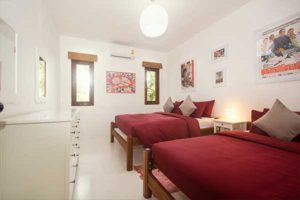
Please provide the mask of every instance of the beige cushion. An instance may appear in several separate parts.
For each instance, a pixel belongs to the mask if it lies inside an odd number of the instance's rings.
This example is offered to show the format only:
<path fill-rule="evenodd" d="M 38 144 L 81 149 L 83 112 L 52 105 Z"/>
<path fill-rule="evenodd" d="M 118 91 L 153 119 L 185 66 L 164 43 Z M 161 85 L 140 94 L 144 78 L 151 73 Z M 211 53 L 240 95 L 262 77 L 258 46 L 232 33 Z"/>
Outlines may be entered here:
<path fill-rule="evenodd" d="M 163 107 L 164 112 L 172 112 L 173 108 L 174 110 L 174 105 L 172 101 L 171 97 L 169 97 Z"/>
<path fill-rule="evenodd" d="M 252 123 L 258 127 L 270 135 L 270 136 L 285 140 L 291 141 L 294 138 L 300 133 L 300 116 L 297 114 L 288 109 L 284 104 L 277 99 L 273 105 L 270 111 L 269 111 L 263 116 L 259 119 Z"/>
<path fill-rule="evenodd" d="M 190 96 L 189 95 L 179 107 L 181 111 L 184 116 L 190 116 L 197 108 L 194 104 Z"/>

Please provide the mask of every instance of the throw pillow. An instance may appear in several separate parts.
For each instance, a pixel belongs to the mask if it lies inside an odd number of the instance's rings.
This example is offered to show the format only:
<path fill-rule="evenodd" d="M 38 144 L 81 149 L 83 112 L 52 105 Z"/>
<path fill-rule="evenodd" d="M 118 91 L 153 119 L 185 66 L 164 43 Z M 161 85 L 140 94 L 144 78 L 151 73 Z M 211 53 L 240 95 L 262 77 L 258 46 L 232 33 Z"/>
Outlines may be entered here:
<path fill-rule="evenodd" d="M 194 104 L 190 96 L 189 95 L 179 107 L 181 111 L 184 116 L 189 116 L 195 111 L 197 107 Z"/>
<path fill-rule="evenodd" d="M 281 102 L 277 99 L 270 110 L 263 116 L 259 119 L 254 122 L 254 126 L 255 125 L 270 135 L 270 136 L 285 140 L 291 141 L 294 138 L 300 133 L 300 116 L 297 114 L 291 111 Z"/>
<path fill-rule="evenodd" d="M 174 110 L 174 105 L 170 96 L 165 103 L 163 107 L 165 113 L 166 112 L 170 112 L 168 113 L 172 112 L 173 108 Z"/>

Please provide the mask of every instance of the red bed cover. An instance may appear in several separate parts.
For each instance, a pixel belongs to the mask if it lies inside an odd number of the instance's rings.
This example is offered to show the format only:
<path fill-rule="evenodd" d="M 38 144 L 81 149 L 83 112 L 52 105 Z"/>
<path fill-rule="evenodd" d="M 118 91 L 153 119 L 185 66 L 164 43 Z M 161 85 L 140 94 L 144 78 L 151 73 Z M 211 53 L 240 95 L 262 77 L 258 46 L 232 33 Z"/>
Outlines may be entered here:
<path fill-rule="evenodd" d="M 272 199 L 293 200 L 300 199 L 300 143 L 282 141 L 274 138 L 254 134 L 235 131 L 231 131 L 214 135 L 195 138 L 191 138 L 168 142 L 157 143 L 152 146 L 153 153 L 153 157 L 157 167 L 192 200 L 221 199 L 249 199 L 254 200 L 262 199 L 267 200 Z"/>
<path fill-rule="evenodd" d="M 153 113 L 149 114 L 135 114 L 117 115 L 115 118 L 115 122 L 118 128 L 127 135 L 140 138 L 138 139 L 143 143 L 145 147 L 151 147 L 152 144 L 159 142 L 185 138 L 194 136 L 199 135 L 200 131 L 199 124 L 197 120 L 193 118 L 171 113 Z"/>

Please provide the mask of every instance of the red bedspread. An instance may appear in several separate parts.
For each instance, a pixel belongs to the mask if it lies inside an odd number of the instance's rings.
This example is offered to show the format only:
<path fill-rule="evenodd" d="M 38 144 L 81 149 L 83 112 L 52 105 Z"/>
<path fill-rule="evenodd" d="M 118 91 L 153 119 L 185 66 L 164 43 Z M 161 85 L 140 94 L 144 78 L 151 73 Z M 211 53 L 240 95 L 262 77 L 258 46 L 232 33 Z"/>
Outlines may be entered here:
<path fill-rule="evenodd" d="M 152 144 L 159 142 L 172 140 L 185 138 L 193 136 L 199 135 L 200 131 L 199 124 L 197 120 L 193 118 L 171 113 L 153 113 L 151 114 L 135 114 L 117 115 L 115 118 L 115 122 L 118 128 L 126 134 L 130 136 L 137 137 L 143 143 L 145 147 L 151 147 Z"/>
<path fill-rule="evenodd" d="M 298 143 L 282 141 L 274 138 L 248 133 L 233 131 L 214 135 L 192 138 L 154 144 L 152 148 L 155 163 L 160 170 L 189 197 L 193 200 L 220 199 L 265 199 L 285 199 L 293 200 L 300 199 L 300 146 Z"/>

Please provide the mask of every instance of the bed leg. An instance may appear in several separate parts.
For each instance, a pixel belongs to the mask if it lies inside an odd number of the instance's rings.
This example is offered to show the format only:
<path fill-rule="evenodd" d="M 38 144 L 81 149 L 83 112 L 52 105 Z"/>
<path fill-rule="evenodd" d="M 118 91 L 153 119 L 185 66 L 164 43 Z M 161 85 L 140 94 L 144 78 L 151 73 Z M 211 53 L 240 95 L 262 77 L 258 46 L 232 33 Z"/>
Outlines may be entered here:
<path fill-rule="evenodd" d="M 144 198 L 151 198 L 152 194 L 152 193 L 149 187 L 148 186 L 148 177 L 150 172 L 151 174 L 151 166 L 150 168 L 151 162 L 150 164 L 151 151 L 148 147 L 147 149 L 145 149 L 143 153 L 144 161 L 143 167 L 144 169 L 143 189 L 143 194 Z"/>
<path fill-rule="evenodd" d="M 114 140 L 113 129 L 116 127 L 114 122 L 111 122 L 111 126 L 110 135 L 110 142 L 113 143 L 114 143 Z"/>
<path fill-rule="evenodd" d="M 127 171 L 132 171 L 133 167 L 133 138 L 130 136 L 128 136 L 127 139 L 127 147 L 126 151 L 127 157 Z"/>

